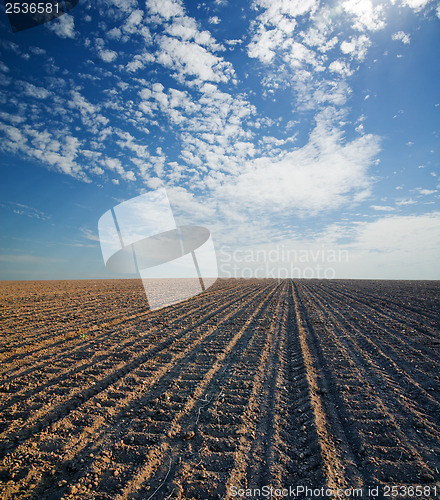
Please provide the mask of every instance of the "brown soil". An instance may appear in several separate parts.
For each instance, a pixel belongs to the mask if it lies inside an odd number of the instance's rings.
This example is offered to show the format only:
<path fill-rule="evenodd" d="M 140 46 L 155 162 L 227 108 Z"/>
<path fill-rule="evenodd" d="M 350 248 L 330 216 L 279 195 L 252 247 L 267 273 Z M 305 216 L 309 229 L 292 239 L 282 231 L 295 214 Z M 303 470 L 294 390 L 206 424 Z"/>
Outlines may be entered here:
<path fill-rule="evenodd" d="M 5 499 L 100 499 L 331 498 L 440 498 L 440 282 L 273 280 L 220 280 L 208 291 L 182 303 L 153 312 L 149 312 L 141 280 L 106 280 L 102 281 L 0 282 L 2 336 L 0 340 L 0 498 Z"/>

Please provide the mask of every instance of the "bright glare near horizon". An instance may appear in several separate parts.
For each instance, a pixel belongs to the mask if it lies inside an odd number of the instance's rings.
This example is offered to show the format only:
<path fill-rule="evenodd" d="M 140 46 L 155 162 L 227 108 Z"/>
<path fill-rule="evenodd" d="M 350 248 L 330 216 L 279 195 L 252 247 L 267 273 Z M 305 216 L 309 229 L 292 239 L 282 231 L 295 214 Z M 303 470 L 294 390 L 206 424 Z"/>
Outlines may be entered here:
<path fill-rule="evenodd" d="M 332 2 L 313 0 L 215 0 L 204 2 L 169 0 L 91 0 L 81 2 L 69 13 L 47 24 L 13 34 L 2 5 L 0 15 L 0 84 L 1 100 L 0 123 L 1 213 L 0 279 L 67 279 L 116 277 L 104 268 L 96 227 L 102 214 L 123 201 L 165 186 L 179 223 L 199 224 L 210 229 L 218 252 L 221 275 L 227 276 L 232 268 L 238 277 L 244 265 L 249 273 L 262 263 L 241 258 L 247 255 L 270 255 L 271 250 L 305 257 L 293 266 L 313 268 L 315 252 L 336 278 L 440 279 L 440 84 L 440 5 L 434 0 L 345 0 Z M 328 255 L 344 255 L 339 261 L 328 262 Z"/>

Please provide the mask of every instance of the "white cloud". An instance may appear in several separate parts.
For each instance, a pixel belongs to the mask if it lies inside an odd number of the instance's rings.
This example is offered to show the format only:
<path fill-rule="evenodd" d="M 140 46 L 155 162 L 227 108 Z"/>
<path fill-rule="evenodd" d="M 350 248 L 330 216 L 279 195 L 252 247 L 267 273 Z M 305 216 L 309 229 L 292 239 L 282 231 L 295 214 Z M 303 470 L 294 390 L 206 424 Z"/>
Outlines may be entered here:
<path fill-rule="evenodd" d="M 25 117 L 23 116 L 17 115 L 13 115 L 9 113 L 4 112 L 0 112 L 0 118 L 5 121 L 7 121 L 11 123 L 18 124 L 22 123 L 25 121 Z"/>
<path fill-rule="evenodd" d="M 27 140 L 19 129 L 13 126 L 7 125 L 0 123 L 0 130 L 6 134 L 6 138 L 1 145 L 2 149 L 7 150 L 14 152 L 21 148 L 22 144 Z"/>
<path fill-rule="evenodd" d="M 176 18 L 173 23 L 166 27 L 167 34 L 185 41 L 193 41 L 198 44 L 206 47 L 213 51 L 220 50 L 224 50 L 223 46 L 217 43 L 208 31 L 199 31 L 196 21 L 194 19 L 187 16 Z"/>
<path fill-rule="evenodd" d="M 97 230 L 91 230 L 87 228 L 81 227 L 80 230 L 81 234 L 82 232 L 83 237 L 89 240 L 98 242 L 99 241 L 99 236 L 96 231 Z"/>
<path fill-rule="evenodd" d="M 296 17 L 313 13 L 319 3 L 315 0 L 292 0 L 288 1 L 284 0 L 255 0 L 253 6 L 262 11 L 258 17 L 256 23 L 256 27 L 250 43 L 248 46 L 248 53 L 249 57 L 256 58 L 265 63 L 272 62 L 277 52 L 280 53 L 282 58 L 293 67 L 297 67 L 303 62 L 312 64 L 318 67 L 320 63 L 315 54 L 295 39 L 292 35 L 295 31 L 297 24 Z M 321 38 L 321 45 L 323 41 Z"/>
<path fill-rule="evenodd" d="M 400 41 L 405 44 L 410 44 L 410 36 L 402 31 L 398 31 L 392 35 L 392 39 Z"/>
<path fill-rule="evenodd" d="M 249 57 L 256 58 L 274 70 L 274 76 L 267 76 L 262 80 L 269 93 L 275 93 L 277 89 L 289 86 L 296 90 L 298 107 L 302 109 L 319 108 L 326 104 L 337 106 L 344 106 L 352 91 L 346 81 L 356 71 L 351 65 L 351 60 L 363 61 L 371 44 L 370 38 L 365 33 L 340 42 L 341 32 L 338 28 L 338 22 L 334 21 L 332 12 L 337 10 L 337 17 L 345 22 L 353 24 L 358 29 L 378 29 L 384 26 L 382 19 L 382 7 L 373 5 L 371 0 L 348 0 L 338 9 L 330 9 L 325 5 L 319 6 L 318 2 L 302 2 L 278 0 L 271 2 L 265 0 L 254 2 L 255 8 L 263 8 L 253 25 L 252 38 L 247 48 Z M 297 16 L 307 16 L 308 27 L 302 31 L 303 20 Z M 340 43 L 341 54 L 337 58 L 332 50 Z"/>
<path fill-rule="evenodd" d="M 338 60 L 334 60 L 329 66 L 329 70 L 332 72 L 340 74 L 342 77 L 346 77 L 351 76 L 354 72 L 345 61 Z"/>
<path fill-rule="evenodd" d="M 74 27 L 74 17 L 68 14 L 64 14 L 58 18 L 46 24 L 47 28 L 54 32 L 57 35 L 62 38 L 75 38 L 76 34 Z"/>
<path fill-rule="evenodd" d="M 116 158 L 111 158 L 107 157 L 100 161 L 100 163 L 102 166 L 107 168 L 118 173 L 122 179 L 129 181 L 133 181 L 137 179 L 136 178 L 134 172 L 130 170 L 126 171 L 123 167 L 120 160 Z"/>
<path fill-rule="evenodd" d="M 341 4 L 346 12 L 352 15 L 355 19 L 354 27 L 360 31 L 364 31 L 365 29 L 373 31 L 385 28 L 385 22 L 383 18 L 383 5 L 378 5 L 374 6 L 372 0 L 347 0 Z"/>
<path fill-rule="evenodd" d="M 33 97 L 39 99 L 45 99 L 51 95 L 51 93 L 46 89 L 42 87 L 38 87 L 30 83 L 22 81 L 16 83 L 23 89 L 23 94 L 28 95 L 26 96 Z"/>
<path fill-rule="evenodd" d="M 265 27 L 261 26 L 248 47 L 248 53 L 249 57 L 259 59 L 262 63 L 272 63 L 277 53 L 292 69 L 297 69 L 301 67 L 309 65 L 316 71 L 321 71 L 324 69 L 322 56 L 311 50 L 303 44 L 293 39 L 290 32 L 295 28 L 286 28 L 284 32 L 280 27 L 272 28 L 267 31 Z M 295 21 L 289 21 L 291 24 Z"/>
<path fill-rule="evenodd" d="M 122 36 L 121 30 L 120 29 L 115 27 L 115 28 L 112 29 L 108 31 L 106 36 L 111 39 L 114 40 L 120 40 Z"/>
<path fill-rule="evenodd" d="M 351 41 L 343 41 L 341 44 L 341 51 L 345 54 L 349 54 L 353 57 L 356 57 L 359 61 L 363 61 L 367 53 L 368 48 L 370 47 L 371 43 L 370 39 L 365 35 L 360 35 L 359 37 L 355 37 L 351 38 Z"/>
<path fill-rule="evenodd" d="M 358 224 L 356 231 L 355 241 L 349 246 L 351 269 L 346 269 L 344 277 L 359 277 L 359 270 L 361 268 L 364 278 L 399 279 L 440 279 L 440 261 L 438 257 L 438 251 L 440 247 L 440 212 L 434 212 L 422 215 L 404 216 L 388 216 L 372 222 L 366 222 Z"/>
<path fill-rule="evenodd" d="M 329 39 L 328 36 L 328 28 L 320 29 L 316 26 L 312 26 L 306 31 L 301 33 L 304 43 L 310 47 L 316 47 L 317 50 L 324 53 L 332 49 L 338 42 L 338 37 L 334 36 Z"/>
<path fill-rule="evenodd" d="M 230 205 L 237 205 L 240 210 L 259 211 L 263 210 L 268 213 L 290 210 L 303 215 L 310 215 L 337 208 L 344 204 L 363 199 L 370 193 L 370 179 L 367 171 L 379 151 L 378 138 L 367 134 L 350 142 L 344 141 L 341 131 L 336 128 L 330 117 L 331 109 L 318 117 L 316 126 L 310 136 L 308 144 L 299 149 L 282 153 L 278 158 L 268 157 L 260 157 L 241 165 L 234 175 L 221 178 L 220 182 L 210 186 L 215 190 L 215 198 Z"/>
<path fill-rule="evenodd" d="M 117 54 L 115 51 L 111 50 L 99 50 L 98 53 L 100 57 L 103 61 L 108 63 L 112 62 L 117 58 Z"/>
<path fill-rule="evenodd" d="M 383 218 L 373 222 L 367 222 L 359 225 L 357 240 L 357 245 L 360 245 L 371 250 L 378 250 L 411 251 L 416 258 L 415 248 L 422 250 L 425 245 L 429 250 L 440 249 L 440 213 L 436 212 L 432 214 L 428 214 L 420 216 L 413 215 L 407 216 L 392 216 Z M 432 236 L 430 243 L 426 242 L 428 235 Z"/>
<path fill-rule="evenodd" d="M 420 215 L 401 216 L 397 215 L 382 216 L 371 222 L 365 221 L 355 221 L 345 224 L 339 223 L 328 226 L 324 232 L 308 240 L 300 239 L 284 243 L 287 248 L 301 248 L 331 249 L 337 254 L 342 251 L 347 258 L 342 259 L 324 264 L 332 269 L 338 279 L 411 279 L 415 280 L 430 279 L 440 279 L 440 261 L 438 257 L 438 250 L 440 246 L 440 212 L 433 212 Z"/>
<path fill-rule="evenodd" d="M 36 55 L 42 55 L 42 56 L 47 54 L 47 51 L 44 49 L 39 48 L 41 47 L 32 46 L 30 47 L 29 48 L 30 52 L 31 52 Z"/>
<path fill-rule="evenodd" d="M 431 0 L 403 0 L 402 3 L 403 5 L 408 6 L 416 11 L 419 11 L 427 5 L 430 1 Z"/>
<path fill-rule="evenodd" d="M 9 85 L 12 81 L 12 79 L 8 77 L 6 77 L 3 73 L 1 74 L 0 75 L 0 85 L 5 87 Z"/>
<path fill-rule="evenodd" d="M 419 187 L 420 188 L 416 188 L 417 192 L 422 195 L 429 195 L 433 194 L 437 192 L 437 190 L 433 190 L 421 188 Z"/>
<path fill-rule="evenodd" d="M 255 35 L 248 47 L 248 53 L 249 57 L 258 59 L 264 63 L 268 63 L 272 61 L 275 55 L 275 51 L 283 40 L 283 33 L 279 30 L 275 28 L 268 30 L 264 28 L 260 28 L 256 37 Z"/>
<path fill-rule="evenodd" d="M 377 211 L 394 211 L 395 209 L 395 208 L 390 206 L 376 205 L 372 205 L 371 208 Z"/>
<path fill-rule="evenodd" d="M 33 207 L 23 204 L 15 202 L 3 202 L 5 203 L 0 203 L 0 205 L 8 209 L 14 213 L 18 215 L 23 215 L 29 218 L 44 220 L 50 220 L 51 216 L 44 212 Z"/>
<path fill-rule="evenodd" d="M 139 70 L 146 66 L 146 65 L 155 61 L 155 56 L 148 52 L 144 52 L 144 53 L 136 55 L 126 66 L 127 71 L 131 73 L 137 72 Z"/>
<path fill-rule="evenodd" d="M 336 106 L 343 106 L 346 102 L 351 93 L 351 89 L 344 80 L 334 80 L 310 81 L 306 73 L 305 81 L 299 79 L 295 84 L 295 88 L 298 94 L 297 98 L 298 102 L 298 108 L 306 110 L 316 108 L 321 108 L 325 103 Z"/>
<path fill-rule="evenodd" d="M 167 20 L 177 16 L 184 16 L 184 10 L 182 4 L 179 0 L 147 0 L 146 5 L 149 9 L 152 14 L 158 14 Z"/>
<path fill-rule="evenodd" d="M 415 200 L 409 199 L 406 199 L 402 200 L 396 201 L 396 205 L 400 205 L 398 206 L 404 205 L 402 206 L 416 204 L 417 202 Z"/>
<path fill-rule="evenodd" d="M 314 11 L 318 5 L 318 0 L 255 0 L 253 4 L 254 8 L 261 8 L 265 9 L 265 13 L 261 16 L 261 20 L 266 24 L 271 24 L 275 26 L 287 16 L 293 18 L 299 16 L 301 16 Z"/>
<path fill-rule="evenodd" d="M 228 40 L 225 40 L 224 43 L 229 46 L 232 47 L 233 47 L 242 43 L 243 43 L 243 40 L 239 39 L 232 39 Z"/>
<path fill-rule="evenodd" d="M 125 33 L 136 33 L 142 21 L 143 17 L 143 11 L 138 9 L 135 9 L 130 15 L 125 22 L 122 28 Z"/>
<path fill-rule="evenodd" d="M 20 130 L 15 127 L 4 125 L 0 123 L 0 131 L 3 131 L 5 135 L 1 143 L 1 150 L 10 152 L 24 156 L 33 160 L 37 160 L 46 166 L 53 167 L 60 172 L 80 179 L 89 183 L 88 177 L 76 160 L 79 153 L 81 144 L 77 138 L 63 134 L 63 131 L 57 130 L 50 132 L 46 130 L 42 132 L 32 128 L 28 125 L 23 126 Z"/>
<path fill-rule="evenodd" d="M 227 62 L 223 59 L 209 52 L 203 47 L 193 42 L 187 42 L 165 36 L 161 36 L 159 44 L 159 51 L 157 57 L 157 62 L 175 71 L 175 77 L 180 81 L 185 81 L 186 77 L 194 77 L 201 81 L 227 82 L 233 77 L 234 71 L 231 63 Z"/>
<path fill-rule="evenodd" d="M 73 109 L 78 109 L 82 115 L 91 115 L 97 112 L 98 108 L 85 99 L 78 91 L 71 91 L 71 99 L 69 102 L 69 106 Z"/>

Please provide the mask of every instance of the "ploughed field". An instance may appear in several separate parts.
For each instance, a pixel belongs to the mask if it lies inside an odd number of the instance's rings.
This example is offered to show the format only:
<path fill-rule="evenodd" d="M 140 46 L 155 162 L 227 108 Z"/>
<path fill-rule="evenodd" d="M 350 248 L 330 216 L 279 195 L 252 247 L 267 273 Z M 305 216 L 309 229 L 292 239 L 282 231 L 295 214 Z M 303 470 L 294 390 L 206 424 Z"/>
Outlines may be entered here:
<path fill-rule="evenodd" d="M 53 282 L 4 282 L 0 283 L 2 332 L 0 344 L 0 499 L 169 499 L 260 498 L 329 497 L 331 491 L 341 498 L 358 497 L 381 498 L 405 498 L 435 498 L 440 496 L 440 282 L 310 280 L 218 280 L 211 289 L 187 301 L 151 313 L 140 280 L 57 281 Z"/>

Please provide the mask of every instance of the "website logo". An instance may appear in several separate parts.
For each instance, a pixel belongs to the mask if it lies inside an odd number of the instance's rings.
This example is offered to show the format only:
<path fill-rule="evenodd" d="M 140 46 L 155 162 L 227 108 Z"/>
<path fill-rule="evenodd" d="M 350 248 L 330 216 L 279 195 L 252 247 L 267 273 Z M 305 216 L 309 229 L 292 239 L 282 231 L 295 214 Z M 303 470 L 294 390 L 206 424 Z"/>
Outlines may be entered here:
<path fill-rule="evenodd" d="M 212 286 L 218 277 L 218 270 L 215 250 L 209 229 L 201 226 L 177 226 L 165 189 L 160 189 L 135 197 L 116 206 L 103 214 L 98 223 L 99 236 L 103 259 L 108 270 L 117 273 L 130 273 L 139 275 L 142 280 L 150 308 L 153 310 L 185 300 L 198 294 Z"/>

